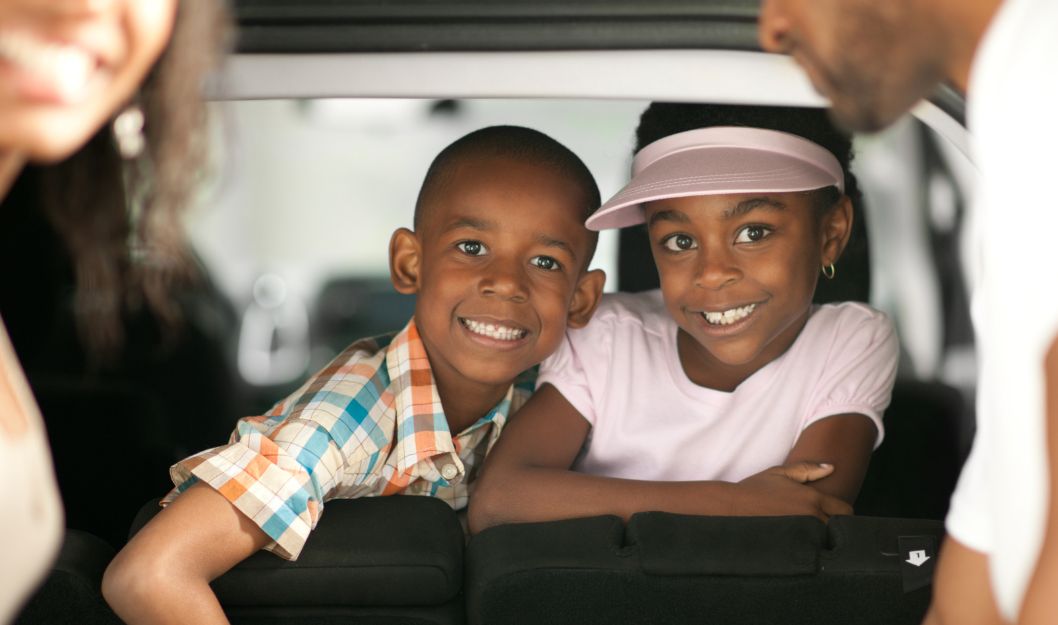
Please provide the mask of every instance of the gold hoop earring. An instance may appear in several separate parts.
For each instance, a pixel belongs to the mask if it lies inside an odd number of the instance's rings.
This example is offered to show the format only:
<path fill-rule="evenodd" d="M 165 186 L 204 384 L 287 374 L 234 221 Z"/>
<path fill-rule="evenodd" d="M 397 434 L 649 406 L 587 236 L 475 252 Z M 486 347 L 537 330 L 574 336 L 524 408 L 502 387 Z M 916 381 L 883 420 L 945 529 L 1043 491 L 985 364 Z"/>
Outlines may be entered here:
<path fill-rule="evenodd" d="M 834 279 L 836 272 L 835 264 L 831 263 L 828 265 L 822 265 L 821 269 L 823 276 L 828 279 Z"/>

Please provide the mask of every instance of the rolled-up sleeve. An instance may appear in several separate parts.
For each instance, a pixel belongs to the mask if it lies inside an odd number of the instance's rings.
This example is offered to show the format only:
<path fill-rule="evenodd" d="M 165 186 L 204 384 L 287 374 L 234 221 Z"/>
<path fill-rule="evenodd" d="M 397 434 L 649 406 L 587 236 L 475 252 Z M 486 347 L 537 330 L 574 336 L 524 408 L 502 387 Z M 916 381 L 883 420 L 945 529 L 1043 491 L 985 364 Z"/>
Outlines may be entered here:
<path fill-rule="evenodd" d="M 245 420 L 239 423 L 237 440 L 227 445 L 203 451 L 174 465 L 169 472 L 179 492 L 196 482 L 201 481 L 217 491 L 242 513 L 260 527 L 275 543 L 266 548 L 287 559 L 293 559 L 298 556 L 312 528 L 316 526 L 325 500 L 338 484 L 337 478 L 344 470 L 344 461 L 340 450 L 325 428 L 319 423 L 298 419 L 283 423 L 269 435 L 248 426 Z"/>
<path fill-rule="evenodd" d="M 378 378 L 378 365 L 355 357 L 324 369 L 289 397 L 275 406 L 267 415 L 240 419 L 228 444 L 203 451 L 174 464 L 169 471 L 175 487 L 163 501 L 163 506 L 195 483 L 202 482 L 218 492 L 273 540 L 265 549 L 287 559 L 296 559 L 321 515 L 325 500 L 373 494 L 370 479 L 378 476 L 377 467 L 392 443 L 392 395 L 385 391 L 386 380 Z"/>

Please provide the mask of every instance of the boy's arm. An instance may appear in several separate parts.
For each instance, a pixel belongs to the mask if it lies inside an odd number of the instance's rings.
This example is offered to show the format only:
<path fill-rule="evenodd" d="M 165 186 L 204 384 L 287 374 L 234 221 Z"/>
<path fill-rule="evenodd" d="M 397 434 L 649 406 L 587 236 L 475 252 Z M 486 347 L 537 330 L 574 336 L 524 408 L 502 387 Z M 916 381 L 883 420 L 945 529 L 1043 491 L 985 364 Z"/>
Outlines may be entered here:
<path fill-rule="evenodd" d="M 855 501 L 863 481 L 878 432 L 874 422 L 864 415 L 852 413 L 835 415 L 823 418 L 804 429 L 786 459 L 786 465 L 803 462 L 832 464 L 835 468 L 831 474 L 811 483 L 811 487 L 821 492 L 841 499 L 851 505 Z"/>
<path fill-rule="evenodd" d="M 122 620 L 131 625 L 189 623 L 204 625 L 229 623 L 208 583 L 269 543 L 271 539 L 218 492 L 200 483 L 189 488 L 143 527 L 115 557 L 104 574 L 102 591 L 106 600 Z"/>
<path fill-rule="evenodd" d="M 366 386 L 374 396 L 375 384 L 365 384 L 365 375 L 373 375 L 384 366 L 385 353 L 372 338 L 351 345 L 264 416 L 241 418 L 228 445 L 201 452 L 176 464 L 171 471 L 179 486 L 192 477 L 200 480 L 178 496 L 150 522 L 119 552 L 104 574 L 103 595 L 117 613 L 129 623 L 228 623 L 208 583 L 257 551 L 272 543 L 277 556 L 293 559 L 299 553 L 310 528 L 315 526 L 323 505 L 289 506 L 286 528 L 274 540 L 252 519 L 271 512 L 280 492 L 322 503 L 338 488 L 350 462 L 359 461 L 368 455 L 353 435 L 343 447 L 334 431 L 356 432 L 358 428 L 378 426 L 353 417 L 347 407 L 356 404 Z M 313 441 L 312 454 L 303 453 L 307 441 Z M 357 375 L 342 374 L 352 369 Z M 322 449 L 316 443 L 326 441 Z"/>
<path fill-rule="evenodd" d="M 589 431 L 589 425 L 572 405 L 552 385 L 544 384 L 513 418 L 487 459 L 470 501 L 469 522 L 472 533 L 500 523 L 535 521 L 613 514 L 626 520 L 636 512 L 651 510 L 703 515 L 788 515 L 807 514 L 824 519 L 833 514 L 847 513 L 850 507 L 842 501 L 800 484 L 830 473 L 831 468 L 806 464 L 768 469 L 737 484 L 714 481 L 684 482 L 662 482 L 631 480 L 575 473 L 569 470 Z"/>

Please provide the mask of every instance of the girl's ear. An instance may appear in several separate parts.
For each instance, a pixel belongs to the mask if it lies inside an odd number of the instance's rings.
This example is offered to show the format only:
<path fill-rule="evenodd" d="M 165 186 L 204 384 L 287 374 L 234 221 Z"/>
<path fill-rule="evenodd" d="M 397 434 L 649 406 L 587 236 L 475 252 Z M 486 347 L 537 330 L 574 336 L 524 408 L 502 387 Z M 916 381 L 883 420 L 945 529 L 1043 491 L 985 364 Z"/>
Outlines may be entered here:
<path fill-rule="evenodd" d="M 605 282 L 605 273 L 601 270 L 596 269 L 584 273 L 578 280 L 570 305 L 567 320 L 567 326 L 573 328 L 580 328 L 585 326 L 590 320 L 600 302 Z"/>
<path fill-rule="evenodd" d="M 852 230 L 853 210 L 851 199 L 846 195 L 842 195 L 841 199 L 826 211 L 821 221 L 821 257 L 822 265 L 826 266 L 836 262 L 840 257 L 848 242 Z"/>
<path fill-rule="evenodd" d="M 396 291 L 402 294 L 415 294 L 419 291 L 420 281 L 421 245 L 415 233 L 405 228 L 399 228 L 392 234 L 389 249 L 389 258 L 391 281 Z"/>

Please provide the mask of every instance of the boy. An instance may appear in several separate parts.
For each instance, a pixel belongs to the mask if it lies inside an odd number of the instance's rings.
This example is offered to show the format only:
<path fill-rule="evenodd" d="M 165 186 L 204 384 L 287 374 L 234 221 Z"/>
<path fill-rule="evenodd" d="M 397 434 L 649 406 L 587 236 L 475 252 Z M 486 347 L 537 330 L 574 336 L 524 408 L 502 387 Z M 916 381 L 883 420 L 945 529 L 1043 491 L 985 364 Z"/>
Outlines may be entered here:
<path fill-rule="evenodd" d="M 241 420 L 230 444 L 194 455 L 171 469 L 177 488 L 166 499 L 173 502 L 130 541 L 110 565 L 103 580 L 104 596 L 119 615 L 129 623 L 181 622 L 224 623 L 226 619 L 208 583 L 262 547 L 290 560 L 296 558 L 328 499 L 408 493 L 440 497 L 457 509 L 466 506 L 468 484 L 508 418 L 528 394 L 513 383 L 557 347 L 567 328 L 585 326 L 599 300 L 605 275 L 587 269 L 597 239 L 582 224 L 600 200 L 592 174 L 572 152 L 538 131 L 507 126 L 481 129 L 458 140 L 437 155 L 426 176 L 415 209 L 414 232 L 398 228 L 390 242 L 391 279 L 398 292 L 417 295 L 414 317 L 391 341 L 358 341 L 266 415 Z"/>

